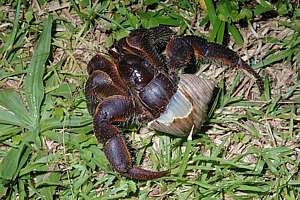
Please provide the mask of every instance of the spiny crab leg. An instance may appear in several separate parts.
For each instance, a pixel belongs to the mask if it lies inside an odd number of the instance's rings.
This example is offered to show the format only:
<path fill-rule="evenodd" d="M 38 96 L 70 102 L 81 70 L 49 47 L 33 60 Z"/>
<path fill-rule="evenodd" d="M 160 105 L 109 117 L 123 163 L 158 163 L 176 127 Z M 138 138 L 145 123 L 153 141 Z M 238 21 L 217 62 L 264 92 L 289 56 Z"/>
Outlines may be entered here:
<path fill-rule="evenodd" d="M 141 180 L 150 180 L 164 176 L 169 172 L 165 171 L 156 172 L 143 169 L 139 167 L 133 165 L 131 157 L 124 140 L 119 131 L 116 127 L 112 125 L 112 122 L 120 121 L 124 121 L 133 114 L 134 107 L 132 101 L 127 97 L 119 95 L 115 95 L 107 98 L 98 106 L 96 111 L 94 115 L 94 128 L 95 134 L 99 142 L 103 144 L 105 154 L 111 165 L 113 169 L 123 175 L 134 179 Z"/>
<path fill-rule="evenodd" d="M 228 48 L 221 45 L 216 44 L 207 42 L 205 39 L 195 36 L 185 36 L 181 37 L 172 38 L 166 47 L 166 55 L 168 64 L 170 69 L 173 70 L 186 67 L 190 63 L 192 59 L 198 60 L 202 59 L 205 60 L 209 60 L 223 63 L 230 66 L 234 66 L 238 67 L 244 71 L 248 74 L 252 75 L 256 80 L 259 90 L 262 95 L 263 91 L 263 82 L 260 76 L 244 61 L 238 56 L 238 54 Z"/>

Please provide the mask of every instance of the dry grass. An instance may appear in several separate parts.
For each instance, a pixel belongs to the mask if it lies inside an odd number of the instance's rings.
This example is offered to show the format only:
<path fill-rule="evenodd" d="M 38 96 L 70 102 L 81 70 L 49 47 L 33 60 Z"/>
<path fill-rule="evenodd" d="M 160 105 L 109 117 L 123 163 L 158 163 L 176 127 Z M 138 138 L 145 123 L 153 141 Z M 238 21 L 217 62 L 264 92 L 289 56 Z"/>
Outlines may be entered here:
<path fill-rule="evenodd" d="M 16 113 L 21 116 L 33 114 L 26 100 L 25 84 L 26 72 L 33 57 L 35 47 L 43 29 L 42 23 L 49 14 L 54 18 L 51 40 L 51 52 L 46 64 L 45 74 L 41 74 L 43 81 L 44 98 L 42 102 L 38 138 L 32 138 L 34 131 L 31 126 L 11 125 L 0 115 L 0 161 L 0 198 L 8 199 L 154 199 L 300 199 L 299 163 L 300 149 L 299 67 L 296 62 L 284 59 L 257 70 L 266 81 L 266 88 L 270 87 L 270 96 L 266 93 L 261 97 L 253 80 L 237 70 L 229 67 L 212 64 L 201 65 L 200 72 L 213 79 L 217 80 L 220 91 L 207 122 L 202 130 L 197 131 L 192 140 L 172 137 L 134 126 L 128 128 L 128 139 L 136 150 L 136 162 L 150 169 L 171 169 L 170 176 L 157 180 L 145 182 L 126 179 L 112 171 L 102 151 L 102 146 L 97 143 L 92 133 L 91 119 L 86 110 L 83 92 L 83 86 L 86 79 L 86 64 L 94 54 L 106 52 L 113 39 L 123 36 L 135 27 L 118 20 L 122 15 L 121 11 L 135 14 L 142 10 L 147 14 L 156 12 L 162 8 L 165 3 L 159 3 L 157 7 L 149 7 L 136 3 L 107 1 L 109 6 L 105 7 L 105 2 L 95 2 L 92 9 L 84 5 L 88 0 L 78 3 L 53 1 L 45 2 L 34 0 L 26 4 L 22 1 L 18 23 L 18 33 L 11 46 L 5 49 L 5 43 L 8 37 L 13 34 L 14 20 L 17 12 L 15 3 L 5 2 L 0 7 L 0 107 L 1 115 L 7 112 L 14 113 L 5 106 L 14 101 L 13 95 L 8 95 L 6 91 L 16 90 L 21 97 L 28 113 Z M 287 27 L 280 25 L 280 21 L 291 21 L 285 15 L 264 20 L 256 17 L 249 27 L 239 29 L 245 41 L 242 45 L 237 45 L 231 38 L 228 45 L 250 64 L 254 65 L 268 56 L 283 49 L 283 45 L 275 44 L 266 39 L 272 37 L 283 41 L 298 33 Z M 191 10 L 179 8 L 177 4 L 168 2 L 173 9 L 186 19 L 186 33 L 207 36 L 212 31 L 195 22 L 203 20 L 204 13 L 198 10 L 197 19 Z M 99 9 L 103 5 L 105 9 L 96 15 L 93 11 Z M 3 102 L 6 96 L 11 102 Z M 188 26 L 191 21 L 193 26 Z M 43 142 L 38 144 L 39 139 Z"/>

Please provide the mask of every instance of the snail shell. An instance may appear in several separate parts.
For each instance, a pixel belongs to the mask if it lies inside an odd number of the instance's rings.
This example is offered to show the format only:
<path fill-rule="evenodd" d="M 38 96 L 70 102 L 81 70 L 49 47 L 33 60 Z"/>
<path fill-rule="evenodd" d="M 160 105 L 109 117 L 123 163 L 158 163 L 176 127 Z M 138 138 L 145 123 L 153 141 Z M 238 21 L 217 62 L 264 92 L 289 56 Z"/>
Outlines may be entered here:
<path fill-rule="evenodd" d="M 149 127 L 159 131 L 167 133 L 178 136 L 188 136 L 192 128 L 200 128 L 207 117 L 207 113 L 208 105 L 212 97 L 215 84 L 213 81 L 196 75 L 190 74 L 181 74 L 179 83 L 177 91 L 170 100 L 166 110 L 160 115 L 160 117 L 148 123 Z"/>

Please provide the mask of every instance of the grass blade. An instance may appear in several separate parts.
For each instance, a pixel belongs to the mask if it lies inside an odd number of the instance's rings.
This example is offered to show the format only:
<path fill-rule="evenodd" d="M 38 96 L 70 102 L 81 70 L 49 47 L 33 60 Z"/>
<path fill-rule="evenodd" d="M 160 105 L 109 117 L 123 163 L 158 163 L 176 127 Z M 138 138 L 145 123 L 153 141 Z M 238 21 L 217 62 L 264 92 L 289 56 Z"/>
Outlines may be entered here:
<path fill-rule="evenodd" d="M 7 180 L 14 180 L 20 170 L 24 164 L 27 160 L 31 151 L 27 146 L 23 145 L 22 145 L 18 148 L 12 148 L 6 155 L 3 159 L 0 165 L 0 177 Z"/>
<path fill-rule="evenodd" d="M 29 103 L 29 108 L 33 116 L 33 120 L 32 127 L 37 137 L 39 130 L 40 109 L 42 101 L 44 97 L 44 92 L 43 77 L 47 60 L 50 53 L 52 23 L 53 19 L 50 15 L 44 22 L 43 27 L 43 31 L 40 37 L 37 45 L 35 49 L 29 66 L 27 70 L 27 75 L 25 81 L 25 86 L 28 105 Z"/>
<path fill-rule="evenodd" d="M 234 39 L 237 43 L 238 44 L 242 44 L 243 42 L 243 38 L 240 32 L 236 27 L 235 25 L 231 24 L 228 23 L 228 30 L 233 37 Z"/>
<path fill-rule="evenodd" d="M 214 27 L 215 25 L 217 20 L 218 21 L 219 21 L 217 17 L 214 5 L 212 0 L 205 0 L 205 2 L 208 12 L 209 19 L 210 21 L 213 25 Z"/>
<path fill-rule="evenodd" d="M 219 44 L 222 44 L 224 38 L 225 28 L 225 22 L 222 21 L 218 30 L 216 42 Z"/>
<path fill-rule="evenodd" d="M 5 122 L 9 124 L 23 126 L 29 126 L 32 122 L 31 116 L 29 115 L 27 110 L 20 97 L 15 90 L 0 90 L 0 106 L 3 106 L 6 110 L 0 108 L 0 114 L 1 112 L 0 119 L 0 123 L 5 123 Z"/>
<path fill-rule="evenodd" d="M 20 10 L 21 0 L 18 0 L 18 2 L 16 10 L 16 15 L 14 19 L 13 25 L 13 29 L 11 33 L 10 33 L 8 37 L 5 41 L 5 43 L 4 43 L 2 48 L 0 48 L 0 53 L 4 53 L 5 52 L 7 53 L 13 46 L 14 40 L 15 40 L 18 29 L 18 26 L 20 14 Z"/>
<path fill-rule="evenodd" d="M 18 134 L 22 129 L 19 127 L 11 125 L 3 124 L 0 127 L 0 142 L 2 142 L 9 138 L 10 138 Z M 0 115 L 1 117 L 1 112 Z"/>
<path fill-rule="evenodd" d="M 186 144 L 186 148 L 183 155 L 181 167 L 180 168 L 179 177 L 182 178 L 186 170 L 188 163 L 189 156 L 192 148 L 191 142 L 192 143 L 191 139 L 188 139 Z M 190 136 L 191 138 L 191 134 L 190 132 Z"/>
<path fill-rule="evenodd" d="M 290 49 L 285 49 L 287 50 L 283 50 L 277 53 L 269 55 L 269 56 L 260 62 L 256 64 L 253 66 L 251 66 L 255 69 L 264 67 L 273 63 L 284 59 L 292 55 L 293 53 L 294 52 Z"/>
<path fill-rule="evenodd" d="M 7 124 L 19 126 L 24 126 L 24 123 L 18 119 L 18 116 L 11 112 L 7 110 L 5 110 L 1 108 L 0 109 L 0 123 L 3 124 Z"/>

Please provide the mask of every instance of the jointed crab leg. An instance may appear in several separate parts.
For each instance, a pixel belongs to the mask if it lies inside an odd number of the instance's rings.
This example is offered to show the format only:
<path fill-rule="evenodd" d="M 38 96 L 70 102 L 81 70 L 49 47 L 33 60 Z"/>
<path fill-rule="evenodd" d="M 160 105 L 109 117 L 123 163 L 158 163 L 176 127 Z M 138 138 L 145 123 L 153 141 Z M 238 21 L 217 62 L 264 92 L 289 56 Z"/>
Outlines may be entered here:
<path fill-rule="evenodd" d="M 90 114 L 93 115 L 97 106 L 103 99 L 103 98 L 108 97 L 114 95 L 126 95 L 126 90 L 125 90 L 119 86 L 114 82 L 113 81 L 108 74 L 102 71 L 98 70 L 95 70 L 89 77 L 89 78 L 86 83 L 85 88 L 85 92 L 87 104 L 87 107 Z"/>
<path fill-rule="evenodd" d="M 95 55 L 88 64 L 87 70 L 89 74 L 89 77 L 86 83 L 85 88 L 85 94 L 87 103 L 87 107 L 90 114 L 93 115 L 96 109 L 97 105 L 101 102 L 103 98 L 114 95 L 118 94 L 119 95 L 127 95 L 127 90 L 122 81 L 115 65 L 115 64 L 110 61 L 102 55 Z"/>
<path fill-rule="evenodd" d="M 98 54 L 93 57 L 88 64 L 87 70 L 89 75 L 91 75 L 94 71 L 98 71 L 99 70 L 104 72 L 109 75 L 109 76 L 114 83 L 115 84 L 124 89 L 126 88 L 126 87 L 123 82 L 120 78 L 120 75 L 116 66 L 112 61 L 108 60 L 105 56 L 101 55 Z"/>
<path fill-rule="evenodd" d="M 143 57 L 153 66 L 161 72 L 163 68 L 163 61 L 161 56 L 159 55 L 161 50 L 165 48 L 166 45 L 169 40 L 175 33 L 169 28 L 165 26 L 161 26 L 156 28 L 148 29 L 138 29 L 131 33 L 128 37 L 121 40 L 116 44 L 116 48 L 117 48 L 119 52 L 134 54 Z"/>
<path fill-rule="evenodd" d="M 119 131 L 116 127 L 111 124 L 112 122 L 121 121 L 125 120 L 132 115 L 134 108 L 133 104 L 128 97 L 123 96 L 119 95 L 115 95 L 107 98 L 98 106 L 94 116 L 94 128 L 95 134 L 99 142 L 103 143 L 105 154 L 110 163 L 114 170 L 125 176 L 135 179 L 142 180 L 148 180 L 161 177 L 166 175 L 168 173 L 166 171 L 156 172 L 151 171 L 140 168 L 133 165 L 129 152 L 127 148 L 124 140 Z"/>
<path fill-rule="evenodd" d="M 172 38 L 168 44 L 166 48 L 166 52 L 167 60 L 169 67 L 174 70 L 179 68 L 183 68 L 187 66 L 192 60 L 192 59 L 199 60 L 201 59 L 215 61 L 223 63 L 227 65 L 239 67 L 240 68 L 255 78 L 259 89 L 262 94 L 263 90 L 263 82 L 260 76 L 244 61 L 233 51 L 223 46 L 216 44 L 207 42 L 205 39 L 195 36 L 184 36 L 180 37 Z"/>

